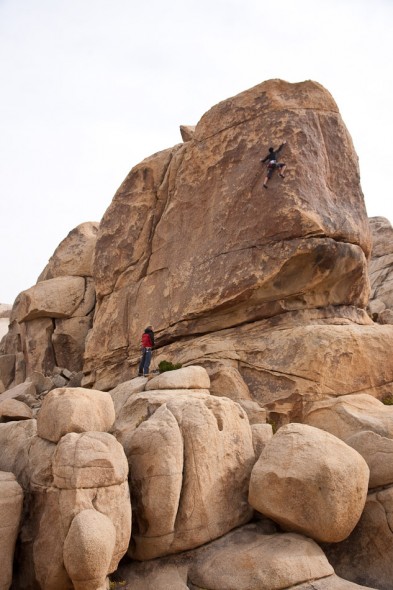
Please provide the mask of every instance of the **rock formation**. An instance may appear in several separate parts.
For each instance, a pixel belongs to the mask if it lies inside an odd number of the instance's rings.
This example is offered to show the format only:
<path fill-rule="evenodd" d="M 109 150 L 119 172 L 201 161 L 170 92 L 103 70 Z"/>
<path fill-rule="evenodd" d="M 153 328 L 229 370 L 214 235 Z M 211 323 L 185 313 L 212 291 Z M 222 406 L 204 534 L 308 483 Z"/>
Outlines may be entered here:
<path fill-rule="evenodd" d="M 36 285 L 19 294 L 13 306 L 10 321 L 10 327 L 0 346 L 1 359 L 5 357 L 6 361 L 0 361 L 0 377 L 5 389 L 18 385 L 35 372 L 47 375 L 55 374 L 57 368 L 76 373 L 82 370 L 85 342 L 87 334 L 92 325 L 95 302 L 95 292 L 92 274 L 92 266 L 98 223 L 83 223 L 68 234 L 58 247 L 40 276 Z"/>
<path fill-rule="evenodd" d="M 370 226 L 372 233 L 373 244 L 372 255 L 369 265 L 369 270 L 371 286 L 370 300 L 368 308 L 372 317 L 381 324 L 393 324 L 393 289 L 392 285 L 393 263 L 393 250 L 392 246 L 393 238 L 393 229 L 390 223 L 387 219 L 380 217 L 375 217 L 370 219 Z"/>
<path fill-rule="evenodd" d="M 127 479 L 128 464 L 122 447 L 107 430 L 111 427 L 115 414 L 109 393 L 87 391 L 80 389 L 52 390 L 37 418 L 0 424 L 0 469 L 13 473 L 24 490 L 26 507 L 18 550 L 19 566 L 16 570 L 14 582 L 17 588 L 40 588 L 44 590 L 100 590 L 106 588 L 107 573 L 115 571 L 120 560 L 127 550 L 131 531 L 131 506 Z M 89 400 L 90 416 L 86 412 L 79 417 L 80 410 L 86 405 L 86 396 Z M 106 422 L 101 419 L 104 403 L 109 410 L 109 417 Z M 96 431 L 88 431 L 93 426 Z"/>
<path fill-rule="evenodd" d="M 112 573 L 112 586 L 148 590 L 352 590 L 365 587 L 390 590 L 393 471 L 387 458 L 392 452 L 393 415 L 388 405 L 393 400 L 393 333 L 390 267 L 393 256 L 393 231 L 387 219 L 367 219 L 360 183 L 357 156 L 333 98 L 321 85 L 311 81 L 295 84 L 273 79 L 213 106 L 195 126 L 181 126 L 183 143 L 151 156 L 130 170 L 100 223 L 82 223 L 61 242 L 35 285 L 22 292 L 13 305 L 8 332 L 0 343 L 0 469 L 20 500 L 23 488 L 24 508 L 15 550 L 14 590 L 104 590 Z M 141 332 L 152 323 L 157 338 L 152 366 L 153 374 L 162 359 L 183 365 L 178 370 L 136 379 Z M 261 162 L 271 144 L 275 147 L 286 139 L 282 157 L 288 165 L 285 179 L 273 174 L 268 190 L 262 188 L 265 169 Z M 18 518 L 8 540 L 0 538 L 5 557 L 3 586 L 8 589 Z"/>
<path fill-rule="evenodd" d="M 261 361 L 252 362 L 248 352 L 239 360 L 245 346 L 237 340 L 241 324 L 246 340 L 252 340 L 248 332 L 259 321 L 259 333 L 269 338 L 278 318 L 294 317 L 293 324 L 309 330 L 329 349 L 342 325 L 364 328 L 365 340 L 370 340 L 370 322 L 363 310 L 368 302 L 369 286 L 366 261 L 372 244 L 360 185 L 357 159 L 352 144 L 332 97 L 317 83 L 288 84 L 277 80 L 265 83 L 217 105 L 201 118 L 190 141 L 148 158 L 132 170 L 118 191 L 99 226 L 94 266 L 97 303 L 94 325 L 86 347 L 85 382 L 103 389 L 111 388 L 128 377 L 128 359 L 136 366 L 140 330 L 147 324 L 153 324 L 166 357 L 178 358 L 179 347 L 188 351 L 187 363 L 200 363 L 213 369 L 211 359 L 193 346 L 197 336 L 216 337 L 225 329 L 233 330 L 234 339 L 214 356 L 214 366 L 231 362 L 244 375 L 253 395 L 266 384 L 266 374 L 260 374 Z M 285 182 L 274 178 L 267 192 L 261 188 L 265 172 L 259 161 L 271 143 L 276 144 L 285 138 L 288 143 L 283 156 L 289 165 Z M 347 329 L 348 347 L 360 338 Z M 290 322 L 287 337 L 297 338 Z M 308 367 L 312 351 L 302 354 Z M 335 354 L 340 360 L 343 355 L 342 349 Z M 368 356 L 373 344 L 367 341 Z M 293 359 L 284 358 L 285 365 Z"/>

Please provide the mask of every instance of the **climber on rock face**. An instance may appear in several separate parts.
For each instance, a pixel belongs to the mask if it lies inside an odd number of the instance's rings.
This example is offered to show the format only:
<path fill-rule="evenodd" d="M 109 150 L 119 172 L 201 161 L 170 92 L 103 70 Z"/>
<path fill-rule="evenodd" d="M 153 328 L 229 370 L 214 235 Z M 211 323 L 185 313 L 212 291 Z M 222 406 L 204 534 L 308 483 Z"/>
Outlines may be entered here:
<path fill-rule="evenodd" d="M 263 163 L 268 162 L 267 167 L 267 174 L 264 180 L 264 185 L 263 183 L 264 188 L 268 188 L 267 184 L 270 178 L 272 177 L 274 170 L 278 169 L 280 171 L 279 174 L 281 178 L 284 178 L 284 172 L 286 167 L 285 163 L 277 161 L 277 157 L 281 150 L 286 144 L 285 140 L 276 151 L 273 147 L 269 147 L 269 152 L 266 157 L 260 160 Z"/>

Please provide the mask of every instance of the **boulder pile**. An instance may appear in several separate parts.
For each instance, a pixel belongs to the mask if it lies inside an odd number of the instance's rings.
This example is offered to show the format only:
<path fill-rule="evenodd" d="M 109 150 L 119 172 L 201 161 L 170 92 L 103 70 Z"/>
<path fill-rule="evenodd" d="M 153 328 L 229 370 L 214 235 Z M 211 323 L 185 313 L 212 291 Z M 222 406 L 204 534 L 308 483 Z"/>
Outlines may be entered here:
<path fill-rule="evenodd" d="M 393 302 L 389 280 L 393 258 L 393 229 L 385 218 L 367 219 L 355 149 L 332 96 L 319 84 L 311 81 L 295 84 L 273 79 L 213 106 L 195 126 L 181 126 L 183 143 L 153 155 L 134 167 L 121 185 L 100 223 L 82 223 L 62 241 L 35 285 L 20 293 L 12 307 L 9 329 L 0 346 L 0 590 L 105 590 L 109 588 L 131 590 L 392 590 L 392 586 L 393 440 Z M 153 324 L 156 338 L 150 376 L 137 378 L 141 332 Z M 287 141 L 280 155 L 287 165 L 285 179 L 274 173 L 266 191 L 262 184 L 267 170 L 261 162 L 269 149 Z M 159 373 L 160 361 L 182 367 Z"/>

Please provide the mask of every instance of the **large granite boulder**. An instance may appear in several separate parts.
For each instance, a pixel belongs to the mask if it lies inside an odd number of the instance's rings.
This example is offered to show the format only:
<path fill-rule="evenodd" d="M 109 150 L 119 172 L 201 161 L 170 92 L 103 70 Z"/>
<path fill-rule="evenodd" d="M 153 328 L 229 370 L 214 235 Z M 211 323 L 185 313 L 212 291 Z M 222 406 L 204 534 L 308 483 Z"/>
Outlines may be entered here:
<path fill-rule="evenodd" d="M 20 420 L 24 420 L 33 418 L 33 413 L 30 407 L 25 403 L 12 398 L 1 401 L 1 396 L 0 399 L 0 422 Z"/>
<path fill-rule="evenodd" d="M 246 522 L 252 517 L 252 510 L 247 501 L 249 478 L 254 459 L 251 429 L 246 414 L 237 404 L 226 398 L 214 397 L 200 390 L 176 390 L 148 391 L 132 395 L 120 411 L 113 429 L 114 434 L 124 447 L 130 467 L 130 483 L 135 520 L 130 556 L 140 560 L 144 560 L 182 551 L 201 545 L 224 534 L 233 528 Z"/>
<path fill-rule="evenodd" d="M 146 385 L 145 389 L 148 390 L 195 389 L 210 389 L 210 378 L 205 368 L 198 366 L 191 366 L 165 372 L 151 379 Z"/>
<path fill-rule="evenodd" d="M 363 458 L 355 451 L 337 438 L 321 430 L 302 424 L 290 424 L 281 428 L 265 446 L 252 471 L 249 494 L 249 502 L 258 511 L 277 522 L 286 530 L 302 533 L 318 541 L 337 542 L 347 538 L 360 518 L 367 496 L 369 470 Z"/>
<path fill-rule="evenodd" d="M 352 307 L 366 307 L 369 291 L 367 260 L 371 246 L 369 228 L 359 181 L 358 161 L 351 140 L 332 97 L 322 86 L 311 81 L 295 84 L 271 80 L 216 105 L 202 117 L 189 141 L 152 156 L 133 168 L 119 189 L 101 222 L 98 234 L 94 266 L 94 277 L 98 298 L 94 325 L 87 344 L 85 365 L 86 383 L 108 390 L 123 380 L 128 358 L 136 368 L 142 326 L 155 325 L 158 346 L 182 339 L 180 349 L 192 349 L 193 336 L 217 332 L 294 310 L 321 309 L 333 305 L 335 323 L 346 324 L 347 308 L 351 306 L 351 324 L 365 324 L 368 320 Z M 262 187 L 265 171 L 260 162 L 270 144 L 277 144 L 287 139 L 286 151 L 282 155 L 289 167 L 284 182 L 274 176 L 267 192 Z M 233 353 L 241 352 L 241 344 L 234 341 Z M 195 353 L 190 364 L 201 364 Z"/>
<path fill-rule="evenodd" d="M 45 398 L 37 418 L 38 435 L 47 440 L 58 443 L 66 433 L 94 431 L 105 432 L 110 431 L 115 419 L 115 413 L 112 399 L 109 393 L 81 388 L 59 388 L 51 391 Z"/>
<path fill-rule="evenodd" d="M 56 318 L 66 318 L 71 317 L 83 299 L 85 291 L 85 281 L 83 277 L 72 276 L 74 277 L 61 277 L 38 283 L 34 286 L 19 294 L 13 308 L 12 319 L 16 319 L 19 323 L 45 317 Z"/>

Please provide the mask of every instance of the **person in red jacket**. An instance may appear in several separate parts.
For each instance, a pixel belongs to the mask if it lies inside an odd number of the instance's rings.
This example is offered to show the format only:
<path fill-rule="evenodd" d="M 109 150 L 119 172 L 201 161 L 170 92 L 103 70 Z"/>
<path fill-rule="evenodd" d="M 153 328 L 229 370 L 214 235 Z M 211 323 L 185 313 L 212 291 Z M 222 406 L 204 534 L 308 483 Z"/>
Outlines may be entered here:
<path fill-rule="evenodd" d="M 153 327 L 149 324 L 142 335 L 141 342 L 141 346 L 142 354 L 139 366 L 138 376 L 147 376 L 149 373 L 150 361 L 151 363 L 152 350 L 154 346 L 154 336 Z"/>

